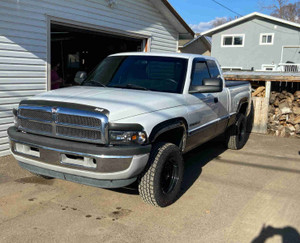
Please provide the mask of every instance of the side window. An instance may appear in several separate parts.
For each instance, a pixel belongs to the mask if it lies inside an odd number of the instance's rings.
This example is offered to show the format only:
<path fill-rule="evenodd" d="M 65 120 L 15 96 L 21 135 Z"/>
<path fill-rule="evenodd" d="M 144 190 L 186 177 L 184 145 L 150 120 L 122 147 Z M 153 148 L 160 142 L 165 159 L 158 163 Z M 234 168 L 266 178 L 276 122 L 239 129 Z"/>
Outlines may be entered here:
<path fill-rule="evenodd" d="M 274 33 L 268 33 L 264 34 L 260 34 L 260 45 L 273 45 L 274 41 Z"/>
<path fill-rule="evenodd" d="M 217 64 L 216 66 L 216 62 L 212 60 L 208 60 L 207 63 L 211 77 L 212 78 L 216 78 L 220 77 L 220 73 Z"/>
<path fill-rule="evenodd" d="M 206 78 L 210 78 L 210 74 L 209 73 L 208 68 L 205 62 L 197 62 L 196 64 L 195 62 L 194 68 L 192 74 L 191 86 L 195 86 L 202 85 L 202 80 Z"/>

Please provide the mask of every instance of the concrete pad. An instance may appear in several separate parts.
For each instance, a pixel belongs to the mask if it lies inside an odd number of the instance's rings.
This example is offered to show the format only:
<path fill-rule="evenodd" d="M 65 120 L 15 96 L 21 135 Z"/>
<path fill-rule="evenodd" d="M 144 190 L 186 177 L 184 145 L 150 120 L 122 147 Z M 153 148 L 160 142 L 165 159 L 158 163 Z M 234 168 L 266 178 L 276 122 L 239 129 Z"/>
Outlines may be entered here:
<path fill-rule="evenodd" d="M 174 204 L 166 208 L 157 208 L 144 204 L 138 195 L 135 187 L 113 190 L 101 189 L 73 183 L 56 179 L 46 180 L 35 176 L 26 171 L 22 170 L 12 156 L 0 157 L 0 242 L 141 242 L 282 242 L 282 238 L 290 242 L 300 242 L 299 232 L 300 228 L 300 179 L 300 140 L 258 135 L 251 135 L 249 140 L 245 147 L 239 151 L 225 150 L 220 142 L 213 141 L 190 152 L 184 156 L 186 162 L 185 177 L 182 187 L 181 196 Z"/>

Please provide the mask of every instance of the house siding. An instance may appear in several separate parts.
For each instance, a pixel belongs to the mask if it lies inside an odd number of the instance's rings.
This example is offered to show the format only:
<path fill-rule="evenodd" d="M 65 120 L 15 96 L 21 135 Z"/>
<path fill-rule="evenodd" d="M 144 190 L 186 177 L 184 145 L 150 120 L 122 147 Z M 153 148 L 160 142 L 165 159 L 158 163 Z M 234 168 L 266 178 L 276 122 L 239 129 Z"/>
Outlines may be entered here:
<path fill-rule="evenodd" d="M 129 0 L 117 1 L 117 5 L 113 8 L 109 8 L 106 0 L 42 0 L 38 1 L 30 0 L 1 0 L 0 3 L 0 156 L 9 154 L 9 145 L 6 130 L 13 124 L 12 109 L 17 107 L 20 101 L 47 90 L 47 35 L 47 20 L 48 16 L 57 19 L 62 22 L 66 21 L 80 23 L 91 26 L 93 29 L 110 30 L 127 33 L 149 36 L 151 40 L 150 50 L 164 52 L 177 52 L 178 33 L 175 29 L 153 5 L 148 0 Z"/>
<path fill-rule="evenodd" d="M 243 23 L 242 23 L 219 32 L 212 36 L 212 56 L 217 58 L 222 67 L 240 67 L 244 69 L 250 69 L 253 67 L 255 71 L 261 69 L 261 64 L 280 64 L 281 50 L 283 45 L 300 45 L 300 35 L 299 28 L 293 27 L 287 27 L 287 25 L 277 23 L 267 20 L 263 20 L 256 18 Z M 227 35 L 230 34 L 245 34 L 244 47 L 221 47 L 221 41 L 222 35 Z M 300 55 L 295 55 L 300 51 L 295 49 L 292 51 L 285 51 L 283 62 L 292 61 L 296 63 L 300 63 Z M 274 33 L 274 41 L 273 45 L 260 45 L 260 33 Z"/>

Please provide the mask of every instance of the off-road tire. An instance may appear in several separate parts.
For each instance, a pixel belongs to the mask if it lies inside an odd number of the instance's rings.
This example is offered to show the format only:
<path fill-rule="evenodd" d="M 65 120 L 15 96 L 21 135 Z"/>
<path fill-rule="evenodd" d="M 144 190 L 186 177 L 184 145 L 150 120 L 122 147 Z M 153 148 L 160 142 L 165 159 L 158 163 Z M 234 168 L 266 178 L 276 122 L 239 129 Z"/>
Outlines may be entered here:
<path fill-rule="evenodd" d="M 234 150 L 238 150 L 242 148 L 245 144 L 247 140 L 247 134 L 246 130 L 247 122 L 246 118 L 244 114 L 239 113 L 237 116 L 237 118 L 235 124 L 234 124 L 228 128 L 225 134 L 225 142 L 227 146 L 227 148 Z"/>
<path fill-rule="evenodd" d="M 141 176 L 140 175 L 138 189 L 140 195 L 145 202 L 154 206 L 161 207 L 165 207 L 171 204 L 176 201 L 180 190 L 184 172 L 184 163 L 180 149 L 175 145 L 171 143 L 165 143 L 161 142 L 154 145 L 150 154 L 149 160 L 146 168 Z M 169 190 L 167 193 L 165 189 L 168 187 L 165 182 L 170 180 L 166 178 L 169 170 L 165 170 L 172 167 L 172 178 L 170 184 Z M 174 178 L 175 182 L 173 184 L 172 179 Z"/>

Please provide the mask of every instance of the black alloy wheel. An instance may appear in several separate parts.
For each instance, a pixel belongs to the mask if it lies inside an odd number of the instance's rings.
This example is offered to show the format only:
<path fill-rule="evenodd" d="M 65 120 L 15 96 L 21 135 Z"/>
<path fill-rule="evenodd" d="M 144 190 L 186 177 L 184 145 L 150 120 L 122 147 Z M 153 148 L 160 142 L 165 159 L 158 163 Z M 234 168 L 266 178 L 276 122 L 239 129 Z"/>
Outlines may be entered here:
<path fill-rule="evenodd" d="M 145 202 L 152 205 L 160 207 L 165 207 L 171 204 L 177 200 L 180 190 L 184 172 L 184 163 L 180 149 L 176 145 L 169 143 L 159 142 L 161 143 L 154 144 L 152 148 L 147 166 L 142 174 L 139 179 L 139 185 L 138 187 L 140 195 Z"/>

